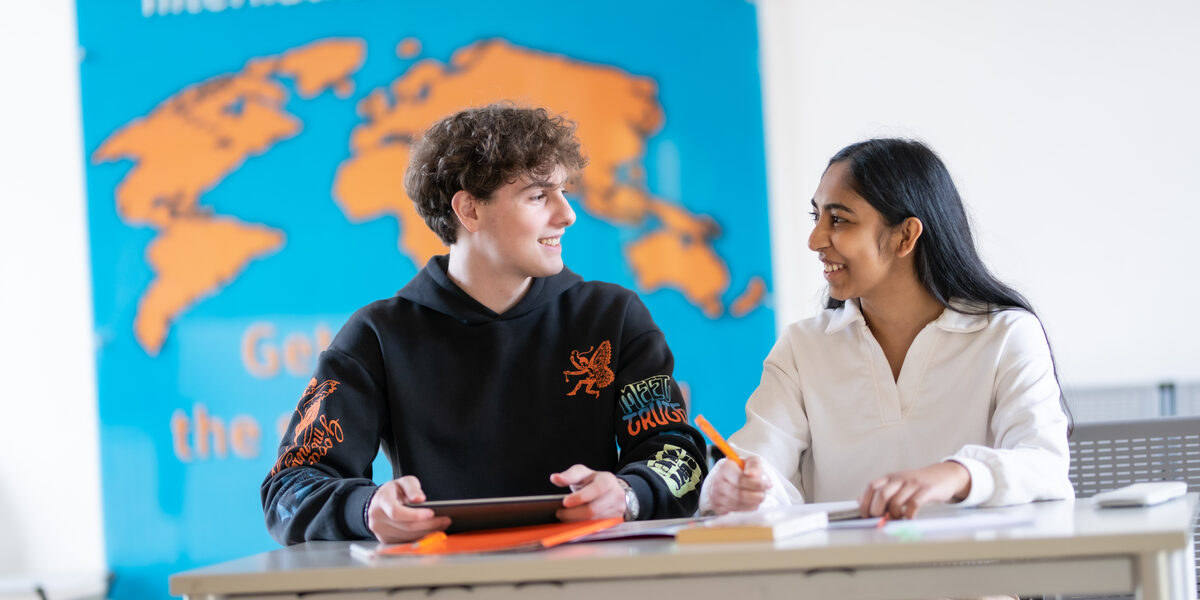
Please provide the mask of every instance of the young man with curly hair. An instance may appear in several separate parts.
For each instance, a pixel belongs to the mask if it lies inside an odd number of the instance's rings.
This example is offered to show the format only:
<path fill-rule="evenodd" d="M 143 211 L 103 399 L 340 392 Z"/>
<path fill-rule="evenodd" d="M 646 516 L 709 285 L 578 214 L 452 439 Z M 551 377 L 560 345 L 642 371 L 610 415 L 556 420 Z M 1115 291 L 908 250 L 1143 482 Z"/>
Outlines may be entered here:
<path fill-rule="evenodd" d="M 586 281 L 562 265 L 562 238 L 576 217 L 564 194 L 566 182 L 586 165 L 571 123 L 544 111 L 501 104 L 461 111 L 434 124 L 414 146 L 404 185 L 424 220 L 450 248 L 448 255 L 434 257 L 396 296 L 370 304 L 353 314 L 323 354 L 279 447 L 278 460 L 260 489 L 271 536 L 283 544 L 319 539 L 376 538 L 385 542 L 406 542 L 449 526 L 449 520 L 410 504 L 433 500 L 546 494 L 569 491 L 557 515 L 564 521 L 623 516 L 628 520 L 690 515 L 697 507 L 700 482 L 706 472 L 702 437 L 690 426 L 664 337 L 635 293 L 613 284 Z M 391 461 L 394 479 L 378 487 L 371 480 L 371 465 L 381 444 Z"/>

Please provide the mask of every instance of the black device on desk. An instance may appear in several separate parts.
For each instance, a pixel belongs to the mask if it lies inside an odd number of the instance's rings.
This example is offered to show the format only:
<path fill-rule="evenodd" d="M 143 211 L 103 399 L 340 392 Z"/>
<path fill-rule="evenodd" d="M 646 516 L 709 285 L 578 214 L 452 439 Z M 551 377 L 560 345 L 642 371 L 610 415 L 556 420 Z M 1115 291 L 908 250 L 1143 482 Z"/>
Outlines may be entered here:
<path fill-rule="evenodd" d="M 556 511 L 564 507 L 562 503 L 567 494 L 502 497 L 432 501 L 416 504 L 407 504 L 413 508 L 431 508 L 437 516 L 446 516 L 452 520 L 446 531 L 450 533 L 475 530 L 534 525 L 558 522 Z"/>

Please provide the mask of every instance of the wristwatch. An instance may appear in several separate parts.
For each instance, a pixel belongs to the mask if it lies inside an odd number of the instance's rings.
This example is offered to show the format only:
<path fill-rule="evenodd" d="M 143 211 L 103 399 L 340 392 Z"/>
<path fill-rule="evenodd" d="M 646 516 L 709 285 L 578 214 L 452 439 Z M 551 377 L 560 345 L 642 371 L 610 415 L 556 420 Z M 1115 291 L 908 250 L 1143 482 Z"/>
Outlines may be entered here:
<path fill-rule="evenodd" d="M 624 491 L 625 497 L 625 509 L 623 517 L 625 521 L 636 521 L 639 513 L 639 502 L 636 494 L 632 487 L 625 479 L 618 477 L 617 481 Z"/>

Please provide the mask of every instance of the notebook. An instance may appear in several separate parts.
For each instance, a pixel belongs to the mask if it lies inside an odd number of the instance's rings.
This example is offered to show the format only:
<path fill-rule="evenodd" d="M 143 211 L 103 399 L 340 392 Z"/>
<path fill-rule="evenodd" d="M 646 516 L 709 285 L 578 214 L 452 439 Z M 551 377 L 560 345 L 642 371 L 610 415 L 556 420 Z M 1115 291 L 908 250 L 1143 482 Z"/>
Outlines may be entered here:
<path fill-rule="evenodd" d="M 804 505 L 776 507 L 754 511 L 733 512 L 706 520 L 675 532 L 676 543 L 681 544 L 729 542 L 745 542 L 776 541 L 810 531 L 825 528 L 828 523 L 828 511 Z"/>

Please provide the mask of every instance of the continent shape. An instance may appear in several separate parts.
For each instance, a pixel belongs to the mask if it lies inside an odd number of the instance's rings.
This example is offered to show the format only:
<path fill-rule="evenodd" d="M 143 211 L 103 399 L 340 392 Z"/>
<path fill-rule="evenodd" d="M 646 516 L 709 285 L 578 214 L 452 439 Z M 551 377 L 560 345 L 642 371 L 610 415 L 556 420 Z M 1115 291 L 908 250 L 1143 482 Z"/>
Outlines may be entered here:
<path fill-rule="evenodd" d="M 283 108 L 290 95 L 280 79 L 291 79 L 299 97 L 310 98 L 330 89 L 343 98 L 354 90 L 350 78 L 363 64 L 366 46 L 362 40 L 334 38 L 316 41 L 275 56 L 252 58 L 240 72 L 218 76 L 188 87 L 165 100 L 145 116 L 124 125 L 107 138 L 91 156 L 94 163 L 129 160 L 135 163 L 116 188 L 117 213 L 127 224 L 148 226 L 160 232 L 147 247 L 147 258 L 156 276 L 140 299 L 134 322 L 135 338 L 148 354 L 157 355 L 166 339 L 171 322 L 200 299 L 215 294 L 239 275 L 250 261 L 280 249 L 286 238 L 281 231 L 216 216 L 200 204 L 200 198 L 251 158 L 300 133 L 303 124 Z"/>
<path fill-rule="evenodd" d="M 134 325 L 135 337 L 144 349 L 159 349 L 163 345 L 171 323 L 177 315 L 201 298 L 215 293 L 237 277 L 251 260 L 274 252 L 283 247 L 286 238 L 282 232 L 264 226 L 248 225 L 232 218 L 186 217 L 177 219 L 161 231 L 150 243 L 147 250 L 148 261 L 156 276 L 140 300 Z"/>
<path fill-rule="evenodd" d="M 351 156 L 339 166 L 333 189 L 333 197 L 350 220 L 363 221 L 390 215 L 400 221 L 400 249 L 419 266 L 447 249 L 427 227 L 404 190 L 402 181 L 410 147 L 435 120 L 455 111 L 505 98 L 520 105 L 543 106 L 578 123 L 577 136 L 590 158 L 577 191 L 586 212 L 615 226 L 648 227 L 650 231 L 626 250 L 638 285 L 649 290 L 665 287 L 676 289 L 712 319 L 724 313 L 722 296 L 730 284 L 729 268 L 710 243 L 721 231 L 710 217 L 691 213 L 680 205 L 650 196 L 641 164 L 648 139 L 662 127 L 664 116 L 654 80 L 605 65 L 592 64 L 516 46 L 498 38 L 473 43 L 454 52 L 447 65 L 431 59 L 420 60 L 387 87 L 374 90 L 357 106 L 363 121 L 351 134 Z"/>
<path fill-rule="evenodd" d="M 745 289 L 730 306 L 730 314 L 736 317 L 741 317 L 749 313 L 763 302 L 767 292 L 765 281 L 759 276 L 755 275 L 749 280 Z"/>

